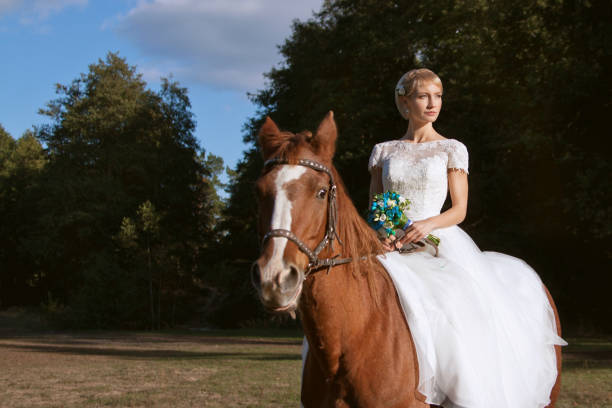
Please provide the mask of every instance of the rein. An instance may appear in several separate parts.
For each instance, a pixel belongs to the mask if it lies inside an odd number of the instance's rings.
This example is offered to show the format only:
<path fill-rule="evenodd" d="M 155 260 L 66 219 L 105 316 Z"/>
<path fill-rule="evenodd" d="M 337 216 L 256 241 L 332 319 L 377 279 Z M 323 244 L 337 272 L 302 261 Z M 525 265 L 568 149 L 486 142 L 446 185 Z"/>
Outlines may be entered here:
<path fill-rule="evenodd" d="M 269 238 L 276 237 L 285 238 L 295 243 L 300 250 L 308 257 L 309 261 L 305 273 L 304 279 L 311 273 L 319 269 L 326 267 L 328 273 L 333 266 L 350 263 L 353 258 L 338 258 L 339 254 L 333 257 L 321 259 L 317 257 L 321 251 L 328 246 L 334 251 L 333 242 L 335 238 L 342 246 L 343 244 L 338 235 L 336 225 L 338 215 L 337 210 L 336 194 L 337 189 L 332 172 L 325 166 L 317 162 L 307 159 L 300 159 L 293 163 L 281 158 L 273 158 L 268 160 L 264 164 L 264 169 L 277 165 L 299 165 L 307 167 L 319 172 L 326 173 L 329 177 L 328 205 L 327 206 L 327 227 L 325 235 L 313 251 L 291 231 L 284 229 L 273 229 L 266 233 L 262 241 L 262 247 Z"/>

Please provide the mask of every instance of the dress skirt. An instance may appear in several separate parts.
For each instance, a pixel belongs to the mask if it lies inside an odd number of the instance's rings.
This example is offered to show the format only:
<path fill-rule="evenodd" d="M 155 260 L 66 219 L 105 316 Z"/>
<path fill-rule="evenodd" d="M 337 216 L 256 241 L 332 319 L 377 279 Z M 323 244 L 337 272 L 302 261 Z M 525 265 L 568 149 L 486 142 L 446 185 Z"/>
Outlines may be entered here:
<path fill-rule="evenodd" d="M 469 235 L 456 225 L 432 231 L 441 239 L 438 258 L 426 252 L 407 254 L 392 252 L 378 257 L 393 281 L 415 344 L 419 366 L 419 391 L 426 396 L 426 402 L 448 408 L 538 408 L 550 404 L 549 396 L 557 376 L 556 356 L 554 346 L 567 344 L 557 333 L 554 313 L 540 279 L 536 272 L 522 260 L 502 253 L 480 251 Z"/>
<path fill-rule="evenodd" d="M 550 404 L 550 394 L 557 377 L 557 365 L 554 346 L 567 344 L 557 333 L 554 313 L 540 279 L 536 272 L 521 259 L 500 253 L 480 251 L 469 235 L 456 226 L 431 231 L 441 239 L 438 257 L 426 252 L 407 254 L 392 252 L 377 257 L 393 281 L 416 348 L 419 368 L 419 390 L 426 398 L 427 403 L 450 408 L 540 408 Z M 308 349 L 308 344 L 305 338 L 301 357 L 304 362 Z"/>

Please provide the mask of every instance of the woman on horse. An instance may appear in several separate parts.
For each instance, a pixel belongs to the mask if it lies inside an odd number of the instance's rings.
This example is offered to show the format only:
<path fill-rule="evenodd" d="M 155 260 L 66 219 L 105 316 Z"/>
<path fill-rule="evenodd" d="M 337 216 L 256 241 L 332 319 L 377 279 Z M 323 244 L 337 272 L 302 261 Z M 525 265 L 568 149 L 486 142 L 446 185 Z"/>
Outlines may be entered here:
<path fill-rule="evenodd" d="M 459 140 L 445 138 L 434 129 L 433 125 L 441 111 L 443 88 L 440 78 L 429 69 L 416 69 L 402 75 L 395 89 L 395 102 L 400 114 L 409 122 L 403 137 L 374 145 L 369 162 L 371 177 L 371 195 L 391 190 L 410 200 L 411 206 L 404 212 L 413 222 L 402 237 L 395 240 L 385 239 L 384 244 L 389 253 L 378 258 L 393 280 L 416 347 L 419 370 L 419 391 L 426 396 L 426 402 L 450 408 L 497 407 L 545 407 L 551 402 L 549 398 L 557 377 L 557 364 L 554 345 L 566 344 L 557 334 L 555 316 L 546 290 L 536 272 L 520 259 L 496 252 L 481 252 L 471 238 L 457 225 L 465 219 L 468 199 L 468 150 Z M 440 239 L 438 257 L 428 253 L 402 254 L 394 250 L 425 239 L 431 233 Z M 448 191 L 453 205 L 440 213 Z"/>

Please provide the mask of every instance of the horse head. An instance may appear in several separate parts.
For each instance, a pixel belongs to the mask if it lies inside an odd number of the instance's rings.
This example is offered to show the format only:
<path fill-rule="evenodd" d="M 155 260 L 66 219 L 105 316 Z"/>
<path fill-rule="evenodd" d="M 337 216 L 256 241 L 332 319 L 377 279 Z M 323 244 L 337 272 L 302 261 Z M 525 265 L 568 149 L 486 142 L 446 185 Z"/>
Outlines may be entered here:
<path fill-rule="evenodd" d="M 323 120 L 314 135 L 306 131 L 295 134 L 281 131 L 269 116 L 259 131 L 259 142 L 265 164 L 262 174 L 255 184 L 259 206 L 259 231 L 262 242 L 261 255 L 253 264 L 251 273 L 252 281 L 264 305 L 268 310 L 293 314 L 296 309 L 305 277 L 313 266 L 313 252 L 320 252 L 329 236 L 330 225 L 328 217 L 334 201 L 335 187 L 333 179 L 331 162 L 334 154 L 337 131 L 331 110 Z"/>

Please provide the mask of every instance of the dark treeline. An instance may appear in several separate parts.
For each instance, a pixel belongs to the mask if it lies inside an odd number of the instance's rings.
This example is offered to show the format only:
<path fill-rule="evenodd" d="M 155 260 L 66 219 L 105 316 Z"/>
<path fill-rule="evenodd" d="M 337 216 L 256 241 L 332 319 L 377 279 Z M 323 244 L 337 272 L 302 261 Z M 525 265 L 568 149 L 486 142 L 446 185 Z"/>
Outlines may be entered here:
<path fill-rule="evenodd" d="M 461 225 L 484 250 L 496 250 L 523 258 L 538 271 L 556 299 L 566 329 L 585 332 L 610 330 L 608 297 L 612 236 L 612 167 L 610 163 L 609 123 L 612 89 L 612 8 L 607 0 L 583 1 L 564 0 L 475 2 L 440 1 L 328 0 L 312 20 L 294 23 L 292 35 L 280 47 L 284 63 L 268 72 L 269 86 L 250 97 L 261 109 L 246 125 L 245 142 L 250 146 L 236 170 L 225 220 L 230 237 L 224 248 L 224 259 L 234 259 L 236 282 L 246 281 L 243 261 L 255 258 L 257 251 L 253 183 L 263 164 L 255 143 L 257 131 L 264 117 L 269 114 L 280 126 L 292 131 L 313 130 L 328 110 L 334 110 L 340 133 L 335 162 L 358 208 L 367 207 L 368 183 L 367 161 L 373 144 L 402 136 L 406 125 L 397 112 L 393 100 L 394 85 L 403 73 L 415 67 L 428 67 L 440 75 L 444 83 L 444 105 L 436 127 L 444 136 L 465 142 L 470 153 L 470 200 L 467 220 Z M 251 296 L 245 288 L 243 304 Z"/>
<path fill-rule="evenodd" d="M 153 93 L 125 61 L 111 53 L 70 85 L 58 86 L 58 97 L 43 110 L 52 124 L 27 132 L 17 141 L 0 129 L 0 306 L 39 305 L 59 322 L 84 327 L 165 327 L 191 320 L 222 326 L 268 322 L 249 284 L 249 266 L 259 253 L 253 185 L 263 164 L 256 143 L 257 130 L 267 114 L 288 131 L 313 130 L 328 110 L 334 110 L 340 133 L 335 163 L 358 208 L 366 208 L 369 180 L 367 161 L 373 144 L 402 136 L 406 126 L 393 104 L 393 90 L 399 77 L 410 68 L 427 67 L 438 73 L 444 82 L 444 106 L 436 127 L 444 136 L 464 141 L 470 152 L 470 202 L 466 221 L 461 225 L 484 250 L 495 250 L 523 258 L 538 271 L 556 299 L 565 328 L 573 332 L 610 332 L 607 275 L 611 269 L 612 226 L 610 145 L 606 125 L 611 112 L 612 78 L 612 10 L 606 0 L 497 2 L 339 0 L 326 2 L 310 21 L 294 22 L 292 35 L 279 47 L 285 61 L 268 73 L 268 85 L 250 97 L 260 110 L 244 124 L 247 149 L 237 167 L 230 171 L 227 202 L 220 200 L 215 191 L 223 164 L 220 159 L 201 150 L 193 137 L 194 125 L 186 89 L 165 80 L 160 91 Z"/>

